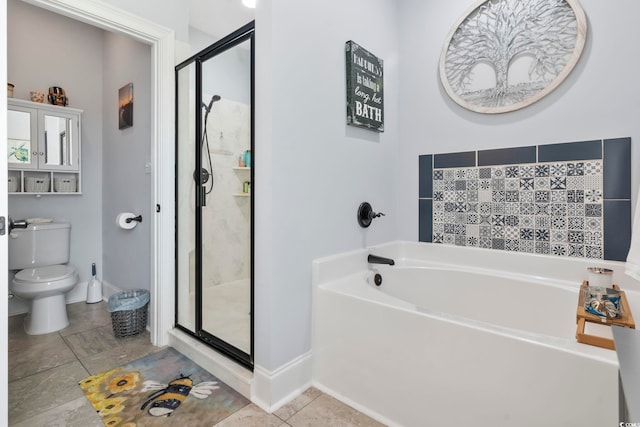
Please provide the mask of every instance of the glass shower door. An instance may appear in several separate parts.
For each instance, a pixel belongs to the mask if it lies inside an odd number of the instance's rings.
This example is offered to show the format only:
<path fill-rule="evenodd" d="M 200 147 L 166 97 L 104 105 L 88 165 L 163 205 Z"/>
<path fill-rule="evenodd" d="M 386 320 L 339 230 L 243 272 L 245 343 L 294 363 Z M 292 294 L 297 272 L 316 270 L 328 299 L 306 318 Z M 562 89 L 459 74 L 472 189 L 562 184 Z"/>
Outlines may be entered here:
<path fill-rule="evenodd" d="M 253 208 L 253 24 L 250 24 L 177 67 L 177 159 L 177 273 L 176 321 L 179 327 L 247 366 L 252 366 Z"/>
<path fill-rule="evenodd" d="M 192 172 L 196 170 L 196 133 L 194 115 L 196 65 L 192 63 L 176 71 L 177 87 L 176 116 L 176 229 L 176 323 L 191 333 L 196 333 L 196 244 L 196 192 L 197 188 Z"/>
<path fill-rule="evenodd" d="M 250 295 L 251 269 L 251 133 L 251 41 L 247 40 L 202 61 L 202 68 L 203 115 L 202 167 L 210 172 L 210 177 L 205 186 L 206 202 L 202 208 L 202 255 L 204 261 L 202 267 L 202 329 L 247 353 L 250 353 L 251 321 Z"/>

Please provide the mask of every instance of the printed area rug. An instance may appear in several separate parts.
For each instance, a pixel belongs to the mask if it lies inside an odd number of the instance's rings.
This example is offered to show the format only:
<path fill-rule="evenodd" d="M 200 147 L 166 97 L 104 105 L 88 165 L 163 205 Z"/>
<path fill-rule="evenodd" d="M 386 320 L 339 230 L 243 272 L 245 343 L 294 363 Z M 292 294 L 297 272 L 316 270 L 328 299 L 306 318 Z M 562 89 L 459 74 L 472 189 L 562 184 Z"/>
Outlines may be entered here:
<path fill-rule="evenodd" d="M 179 426 L 187 427 L 212 426 L 248 404 L 248 400 L 195 363 L 172 348 L 167 348 L 118 368 L 91 376 L 81 381 L 79 385 L 107 427 Z"/>

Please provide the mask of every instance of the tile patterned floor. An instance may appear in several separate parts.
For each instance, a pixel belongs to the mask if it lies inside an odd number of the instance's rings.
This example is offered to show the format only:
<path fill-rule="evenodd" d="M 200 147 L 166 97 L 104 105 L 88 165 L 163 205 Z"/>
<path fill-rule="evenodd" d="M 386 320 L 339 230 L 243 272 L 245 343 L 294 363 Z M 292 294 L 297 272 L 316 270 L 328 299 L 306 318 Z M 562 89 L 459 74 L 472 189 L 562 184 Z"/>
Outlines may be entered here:
<path fill-rule="evenodd" d="M 134 337 L 115 339 L 111 329 L 111 319 L 105 303 L 95 304 L 76 303 L 67 306 L 71 325 L 58 333 L 36 336 L 30 336 L 25 333 L 22 326 L 24 315 L 9 317 L 9 344 L 9 425 L 20 427 L 59 426 L 78 427 L 103 427 L 102 422 L 82 393 L 77 383 L 86 377 L 130 362 L 160 349 L 151 345 L 148 333 Z M 271 414 L 266 413 L 252 403 L 218 423 L 215 427 L 316 427 L 384 426 L 365 415 L 311 387 L 293 401 Z"/>

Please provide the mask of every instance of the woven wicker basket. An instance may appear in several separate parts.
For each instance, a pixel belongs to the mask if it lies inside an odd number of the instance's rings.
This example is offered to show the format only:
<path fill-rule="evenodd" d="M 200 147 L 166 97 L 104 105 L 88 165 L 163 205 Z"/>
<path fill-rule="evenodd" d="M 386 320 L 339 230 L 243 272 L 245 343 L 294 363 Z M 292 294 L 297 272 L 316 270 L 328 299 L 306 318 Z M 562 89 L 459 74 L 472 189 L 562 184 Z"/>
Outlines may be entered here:
<path fill-rule="evenodd" d="M 149 292 L 145 290 L 132 290 L 130 291 L 123 291 L 111 296 L 109 300 L 109 311 L 111 312 L 112 326 L 115 337 L 120 338 L 136 335 L 141 333 L 146 329 L 148 313 Z M 117 307 L 132 308 L 128 310 L 119 310 Z M 137 303 L 145 303 L 141 306 Z"/>
<path fill-rule="evenodd" d="M 120 338 L 137 335 L 141 333 L 146 329 L 148 312 L 148 304 L 143 305 L 145 306 L 135 310 L 116 311 L 111 313 L 113 331 L 116 338 Z"/>

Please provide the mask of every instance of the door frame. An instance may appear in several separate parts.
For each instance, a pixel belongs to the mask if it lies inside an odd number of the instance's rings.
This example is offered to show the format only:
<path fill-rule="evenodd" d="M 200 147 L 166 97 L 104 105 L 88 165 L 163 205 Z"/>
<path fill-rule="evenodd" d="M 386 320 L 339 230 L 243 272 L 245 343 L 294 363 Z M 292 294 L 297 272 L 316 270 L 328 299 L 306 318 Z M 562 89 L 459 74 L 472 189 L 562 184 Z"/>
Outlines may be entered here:
<path fill-rule="evenodd" d="M 8 221 L 8 194 L 6 185 L 0 185 L 0 217 L 4 217 L 5 221 L 5 234 L 0 236 L 0 271 L 8 272 L 8 229 L 6 224 Z M 6 65 L 7 51 L 7 8 L 5 3 L 0 9 L 0 56 L 5 58 L 5 66 L 0 67 L 0 81 L 7 81 L 7 69 Z M 0 152 L 7 153 L 6 143 L 7 139 L 7 93 L 3 89 L 0 93 L 0 135 L 4 135 L 0 140 Z M 8 357 L 2 357 L 0 364 L 0 394 L 3 396 L 8 396 Z M 0 420 L 8 420 L 8 399 L 2 398 L 0 404 Z M 8 298 L 1 298 L 0 307 L 0 315 L 4 319 L 8 319 Z M 0 182 L 7 183 L 7 173 L 8 167 L 7 162 L 0 162 Z M 0 351 L 2 355 L 8 355 L 8 342 L 7 335 L 5 333 L 0 341 Z M 4 272 L 4 280 L 0 280 L 0 283 L 6 283 L 5 289 L 8 289 L 7 274 Z"/>
<path fill-rule="evenodd" d="M 150 316 L 151 342 L 157 346 L 169 345 L 169 331 L 173 328 L 174 284 L 174 246 L 173 231 L 175 227 L 174 214 L 174 179 L 173 175 L 175 154 L 174 149 L 174 91 L 175 33 L 173 29 L 167 28 L 108 4 L 88 2 L 84 0 L 23 0 L 25 2 L 111 32 L 123 35 L 151 46 L 151 161 L 152 167 L 150 192 L 151 196 L 151 212 L 157 212 L 151 219 L 150 247 L 152 252 L 150 270 Z"/>

